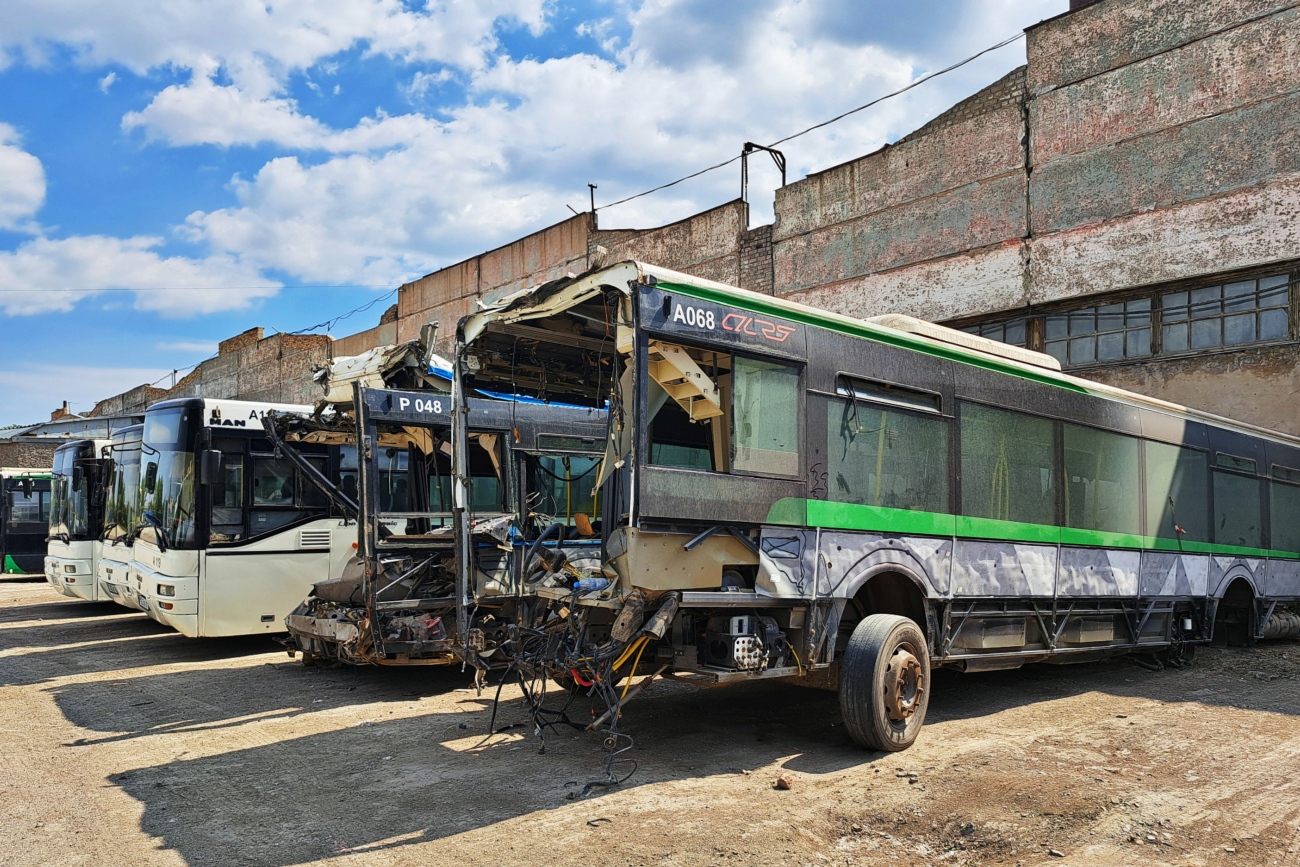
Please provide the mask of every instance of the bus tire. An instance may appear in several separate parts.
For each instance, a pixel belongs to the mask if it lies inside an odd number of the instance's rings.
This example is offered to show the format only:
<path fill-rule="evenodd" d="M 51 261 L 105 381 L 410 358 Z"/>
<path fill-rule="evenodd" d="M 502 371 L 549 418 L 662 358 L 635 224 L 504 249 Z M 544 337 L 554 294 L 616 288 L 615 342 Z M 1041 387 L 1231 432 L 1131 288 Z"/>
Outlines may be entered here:
<path fill-rule="evenodd" d="M 862 747 L 888 751 L 900 751 L 910 746 L 919 734 L 928 705 L 930 663 L 925 635 L 913 620 L 896 615 L 876 614 L 864 618 L 855 627 L 841 661 L 839 698 L 844 724 L 851 738 Z"/>

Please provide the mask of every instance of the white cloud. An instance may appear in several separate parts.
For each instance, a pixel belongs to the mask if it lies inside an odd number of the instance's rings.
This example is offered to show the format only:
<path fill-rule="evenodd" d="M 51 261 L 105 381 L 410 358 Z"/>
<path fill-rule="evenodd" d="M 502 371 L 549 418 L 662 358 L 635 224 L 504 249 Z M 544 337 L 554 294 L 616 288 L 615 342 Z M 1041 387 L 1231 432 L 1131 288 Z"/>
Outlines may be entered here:
<path fill-rule="evenodd" d="M 215 354 L 218 349 L 218 341 L 193 341 L 179 340 L 181 341 L 160 342 L 155 347 L 160 350 L 210 354 Z"/>
<path fill-rule="evenodd" d="M 172 371 L 145 367 L 118 367 L 58 364 L 40 364 L 23 362 L 0 370 L 0 392 L 6 396 L 0 407 L 0 425 L 37 423 L 49 419 L 50 413 L 66 400 L 71 411 L 80 414 L 88 413 L 99 400 L 145 383 L 152 383 L 168 375 Z"/>
<path fill-rule="evenodd" d="M 422 9 L 409 9 L 399 0 L 317 0 L 313 2 L 251 3 L 240 0 L 160 0 L 132 3 L 104 3 L 97 0 L 7 0 L 0 7 L 0 65 L 20 59 L 35 66 L 47 62 L 53 45 L 72 46 L 81 62 L 91 67 L 118 63 L 139 74 L 166 66 L 200 71 L 215 63 L 227 69 L 238 86 L 256 91 L 269 78 L 274 80 L 289 71 L 302 70 L 359 44 L 370 51 L 413 61 L 447 63 L 466 68 L 478 68 L 497 43 L 493 27 L 499 20 L 515 21 L 539 34 L 545 26 L 545 0 L 432 0 Z"/>
<path fill-rule="evenodd" d="M 119 285 L 260 285 L 259 273 L 274 269 L 307 281 L 394 284 L 566 217 L 565 203 L 586 207 L 588 180 L 600 184 L 598 202 L 609 202 L 737 154 L 744 140 L 769 142 L 870 100 L 1064 8 L 1066 0 L 977 0 L 930 4 L 901 15 L 889 4 L 787 0 L 648 0 L 626 14 L 627 36 L 611 20 L 594 21 L 579 30 L 618 48 L 614 56 L 577 55 L 544 60 L 510 58 L 501 53 L 493 27 L 504 16 L 541 33 L 546 0 L 435 2 L 415 13 L 393 0 L 336 0 L 303 6 L 174 0 L 151 16 L 79 0 L 55 0 L 64 14 L 50 15 L 48 2 L 13 0 L 0 7 L 0 45 L 33 63 L 51 40 L 74 46 L 85 64 L 113 62 L 142 73 L 162 66 L 191 70 L 187 83 L 167 86 L 121 123 L 156 144 L 233 146 L 269 142 L 307 155 L 275 158 L 250 177 L 233 178 L 234 205 L 193 212 L 179 229 L 183 238 L 210 250 L 204 259 L 164 258 L 157 239 L 77 238 L 37 242 L 0 256 L 0 278 L 44 289 L 66 281 L 78 292 L 0 298 L 10 313 L 69 308 L 83 294 Z M 454 79 L 468 92 L 465 103 L 439 106 L 439 116 L 377 112 L 348 129 L 337 129 L 305 113 L 284 87 L 292 71 L 340 75 L 338 52 L 356 45 L 412 63 L 406 94 L 412 101 L 433 96 L 437 84 Z M 1016 45 L 894 100 L 785 145 L 790 179 L 862 155 L 907 132 L 1019 63 L 1024 47 Z M 736 197 L 740 170 L 733 165 L 695 181 L 601 214 L 604 226 L 654 226 Z M 208 299 L 142 291 L 135 304 L 150 309 L 208 311 L 247 303 L 252 296 L 233 291 Z M 774 170 L 761 158 L 751 162 L 751 194 L 760 220 L 769 219 Z M 102 267 L 81 252 L 98 246 L 123 268 Z M 941 5 L 950 15 L 926 14 Z"/>
<path fill-rule="evenodd" d="M 173 317 L 247 308 L 255 299 L 276 294 L 278 284 L 269 282 L 256 270 L 230 255 L 220 254 L 201 259 L 161 256 L 156 250 L 163 240 L 151 237 L 115 238 L 103 236 L 77 236 L 64 239 L 35 238 L 22 244 L 15 251 L 0 251 L 0 310 L 10 315 L 71 311 L 82 298 L 110 290 L 139 290 L 133 306 Z"/>
<path fill-rule="evenodd" d="M 0 229 L 23 229 L 43 204 L 46 192 L 46 181 L 43 167 L 39 159 L 21 148 L 18 134 L 12 126 L 0 122 Z"/>
<path fill-rule="evenodd" d="M 98 80 L 98 85 L 101 92 L 107 94 L 112 85 L 117 81 L 117 73 L 111 70 L 108 74 Z"/>
<path fill-rule="evenodd" d="M 304 279 L 374 283 L 409 278 L 564 218 L 566 202 L 584 209 L 587 180 L 600 184 L 598 202 L 610 202 L 739 153 L 743 141 L 771 141 L 901 87 L 921 74 L 1063 8 L 1064 0 L 1034 0 L 1013 13 L 1000 8 L 1007 0 L 972 2 L 942 30 L 951 52 L 928 60 L 915 52 L 846 39 L 840 22 L 819 17 L 827 5 L 772 0 L 737 11 L 732 4 L 651 0 L 632 16 L 633 31 L 625 49 L 613 60 L 582 54 L 542 61 L 501 57 L 468 75 L 469 100 L 434 119 L 415 114 L 374 118 L 346 131 L 296 128 L 302 138 L 344 155 L 312 165 L 292 156 L 271 160 L 254 177 L 235 180 L 238 205 L 189 215 L 186 237 L 264 268 L 280 268 Z M 789 158 L 789 179 L 865 154 L 909 131 L 1021 62 L 1023 46 L 1016 46 L 783 147 Z M 603 226 L 647 226 L 672 221 L 737 196 L 740 170 L 735 164 L 703 178 L 601 214 Z M 770 219 L 771 191 L 778 179 L 765 157 L 751 160 L 751 192 L 759 222 Z M 729 29 L 715 18 L 723 5 L 745 26 Z"/>

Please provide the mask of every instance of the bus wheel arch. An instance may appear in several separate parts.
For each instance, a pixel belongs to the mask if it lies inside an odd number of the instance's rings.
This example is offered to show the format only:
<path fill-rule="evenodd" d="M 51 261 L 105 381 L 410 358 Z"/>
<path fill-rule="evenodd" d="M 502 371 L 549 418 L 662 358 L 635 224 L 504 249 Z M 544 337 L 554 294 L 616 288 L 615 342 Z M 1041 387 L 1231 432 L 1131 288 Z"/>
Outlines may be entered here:
<path fill-rule="evenodd" d="M 846 609 L 845 626 L 874 614 L 893 614 L 913 620 L 928 640 L 932 641 L 936 626 L 931 615 L 931 607 L 927 603 L 928 595 L 923 581 L 916 570 L 897 562 L 877 562 L 860 571 L 847 582 L 849 603 Z"/>
<path fill-rule="evenodd" d="M 1254 642 L 1256 616 L 1255 605 L 1257 594 L 1249 575 L 1243 572 L 1229 579 L 1225 590 L 1216 605 L 1213 634 L 1216 642 L 1223 641 L 1230 646 L 1245 646 Z"/>

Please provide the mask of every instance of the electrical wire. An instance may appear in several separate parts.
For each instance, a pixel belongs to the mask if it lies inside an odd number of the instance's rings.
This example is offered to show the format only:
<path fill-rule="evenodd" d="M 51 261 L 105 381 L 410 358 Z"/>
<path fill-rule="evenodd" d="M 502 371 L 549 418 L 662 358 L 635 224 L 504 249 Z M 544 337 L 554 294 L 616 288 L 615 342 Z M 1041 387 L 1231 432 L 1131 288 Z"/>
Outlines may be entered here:
<path fill-rule="evenodd" d="M 766 146 L 771 148 L 800 137 L 907 92 L 920 85 L 969 64 L 987 54 L 1007 46 L 1025 36 L 1022 31 L 949 66 L 923 76 L 897 90 L 879 97 L 831 118 L 777 140 Z M 742 156 L 738 155 L 729 159 L 699 170 L 670 182 L 662 184 L 648 190 L 596 207 L 594 211 L 601 211 L 666 189 L 737 162 Z"/>

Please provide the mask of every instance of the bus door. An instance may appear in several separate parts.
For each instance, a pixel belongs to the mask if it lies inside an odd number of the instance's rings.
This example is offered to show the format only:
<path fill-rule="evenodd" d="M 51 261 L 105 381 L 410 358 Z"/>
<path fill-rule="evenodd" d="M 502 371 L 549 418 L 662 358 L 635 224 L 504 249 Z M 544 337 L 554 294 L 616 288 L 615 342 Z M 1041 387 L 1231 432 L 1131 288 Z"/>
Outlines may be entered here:
<path fill-rule="evenodd" d="M 364 601 L 370 617 L 375 657 L 396 662 L 452 654 L 456 643 L 457 602 L 451 496 L 451 418 L 449 398 L 441 394 L 357 388 L 358 461 L 360 505 L 359 542 L 362 547 Z"/>

